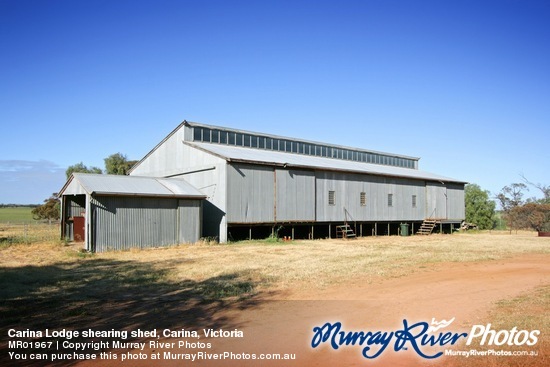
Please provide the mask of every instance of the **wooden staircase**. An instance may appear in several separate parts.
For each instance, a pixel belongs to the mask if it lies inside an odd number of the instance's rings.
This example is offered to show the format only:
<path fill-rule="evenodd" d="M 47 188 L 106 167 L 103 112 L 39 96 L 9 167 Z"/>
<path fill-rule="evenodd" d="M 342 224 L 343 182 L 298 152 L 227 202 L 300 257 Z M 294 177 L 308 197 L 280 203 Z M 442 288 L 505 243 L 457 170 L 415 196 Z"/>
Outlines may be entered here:
<path fill-rule="evenodd" d="M 356 235 L 349 224 L 343 224 L 345 225 L 336 226 L 336 232 L 337 238 L 346 238 L 344 239 L 352 238 L 356 238 Z"/>
<path fill-rule="evenodd" d="M 436 219 L 434 219 L 426 218 L 417 232 L 418 235 L 430 235 L 435 227 L 440 221 Z"/>

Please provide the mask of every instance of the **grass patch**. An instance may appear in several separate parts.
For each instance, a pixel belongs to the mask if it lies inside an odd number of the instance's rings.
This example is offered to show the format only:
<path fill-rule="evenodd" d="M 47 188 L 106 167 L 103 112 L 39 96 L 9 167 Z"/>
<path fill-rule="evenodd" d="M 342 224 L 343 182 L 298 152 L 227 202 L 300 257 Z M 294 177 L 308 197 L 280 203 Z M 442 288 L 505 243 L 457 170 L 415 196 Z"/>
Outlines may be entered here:
<path fill-rule="evenodd" d="M 250 279 L 241 279 L 237 274 L 227 274 L 212 278 L 200 283 L 196 286 L 196 290 L 206 301 L 219 300 L 230 298 L 235 298 L 244 299 L 255 294 L 255 283 Z"/>
<path fill-rule="evenodd" d="M 4 207 L 0 208 L 0 223 L 9 223 L 13 224 L 30 223 L 34 221 L 32 215 L 33 207 L 23 206 L 19 207 Z"/>
<path fill-rule="evenodd" d="M 29 224 L 12 224 L 0 223 L 0 248 L 15 245 L 50 242 L 49 243 L 60 243 L 60 229 L 58 224 L 35 223 Z"/>

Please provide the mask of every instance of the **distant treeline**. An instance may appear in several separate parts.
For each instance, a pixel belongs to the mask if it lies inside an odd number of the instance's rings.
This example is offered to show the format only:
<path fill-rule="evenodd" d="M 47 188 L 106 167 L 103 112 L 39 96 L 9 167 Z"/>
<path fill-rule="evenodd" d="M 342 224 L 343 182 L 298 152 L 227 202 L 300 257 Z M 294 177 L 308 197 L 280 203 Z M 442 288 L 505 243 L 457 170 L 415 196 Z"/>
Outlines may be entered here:
<path fill-rule="evenodd" d="M 40 204 L 0 204 L 0 208 L 12 208 L 23 207 L 34 208 L 40 206 Z"/>

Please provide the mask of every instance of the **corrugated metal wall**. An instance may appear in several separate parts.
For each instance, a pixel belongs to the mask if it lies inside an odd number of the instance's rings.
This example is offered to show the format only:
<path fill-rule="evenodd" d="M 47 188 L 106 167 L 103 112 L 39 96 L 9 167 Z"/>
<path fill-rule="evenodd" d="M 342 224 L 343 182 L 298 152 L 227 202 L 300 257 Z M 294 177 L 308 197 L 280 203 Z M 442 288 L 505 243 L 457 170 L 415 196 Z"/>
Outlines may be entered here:
<path fill-rule="evenodd" d="M 77 216 L 84 216 L 85 208 L 85 195 L 66 195 L 65 198 L 65 205 L 66 203 L 65 212 L 65 217 L 67 218 Z"/>
<path fill-rule="evenodd" d="M 344 221 L 345 217 L 344 207 L 348 215 L 347 220 L 364 221 L 387 221 L 410 220 L 423 220 L 425 210 L 425 196 L 424 181 L 355 174 L 328 172 L 316 172 L 317 221 L 321 222 Z M 334 205 L 329 205 L 329 191 L 334 191 Z M 392 194 L 392 206 L 388 204 L 388 194 Z M 364 192 L 364 206 L 361 201 L 361 192 Z M 416 199 L 416 206 L 413 206 L 413 195 Z"/>
<path fill-rule="evenodd" d="M 430 216 L 445 219 L 464 219 L 464 197 L 462 185 L 447 185 L 439 183 L 407 179 L 337 172 L 277 169 L 274 171 L 268 167 L 247 165 L 230 165 L 228 172 L 228 223 L 311 222 L 341 222 L 345 220 L 370 222 L 381 221 L 420 221 Z M 273 206 L 273 192 L 274 182 L 276 182 L 276 207 Z M 333 192 L 334 203 L 329 203 L 329 192 Z M 388 200 L 391 194 L 391 206 Z"/>
<path fill-rule="evenodd" d="M 465 204 L 464 185 L 454 184 L 447 184 L 448 208 L 448 219 L 462 220 L 465 219 Z"/>
<path fill-rule="evenodd" d="M 443 183 L 427 182 L 426 185 L 426 217 L 429 218 L 448 219 L 447 204 L 447 187 Z"/>
<path fill-rule="evenodd" d="M 201 202 L 198 200 L 179 200 L 179 212 L 178 216 L 179 228 L 179 243 L 196 243 L 201 236 Z"/>
<path fill-rule="evenodd" d="M 265 223 L 274 222 L 274 172 L 273 168 L 261 166 L 255 166 L 240 164 L 229 164 L 227 171 L 228 184 L 227 189 L 227 219 L 228 223 Z"/>
<path fill-rule="evenodd" d="M 277 222 L 308 222 L 315 221 L 315 176 L 313 171 L 276 169 L 277 203 L 275 213 Z"/>
<path fill-rule="evenodd" d="M 197 200 L 193 200 L 189 207 L 179 208 L 179 200 L 174 198 L 154 198 L 107 196 L 92 197 L 92 214 L 93 230 L 92 234 L 93 250 L 99 252 L 110 250 L 120 250 L 134 248 L 142 248 L 172 245 L 180 242 L 180 238 L 184 238 L 186 242 L 196 242 L 199 238 L 198 234 L 200 230 L 198 215 L 200 208 L 196 205 Z M 187 217 L 193 214 L 197 217 Z"/>

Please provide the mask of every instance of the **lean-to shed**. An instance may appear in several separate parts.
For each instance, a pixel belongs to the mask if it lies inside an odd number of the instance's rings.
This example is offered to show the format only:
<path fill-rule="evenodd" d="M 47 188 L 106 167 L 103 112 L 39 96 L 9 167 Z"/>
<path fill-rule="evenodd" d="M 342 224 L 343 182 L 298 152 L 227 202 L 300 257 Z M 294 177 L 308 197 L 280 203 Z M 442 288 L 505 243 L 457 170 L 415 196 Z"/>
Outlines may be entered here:
<path fill-rule="evenodd" d="M 59 194 L 61 201 L 61 225 L 62 237 L 71 241 L 84 242 L 84 247 L 89 251 L 98 252 L 113 250 L 154 247 L 197 242 L 201 236 L 202 201 L 206 196 L 183 179 L 73 173 Z"/>

